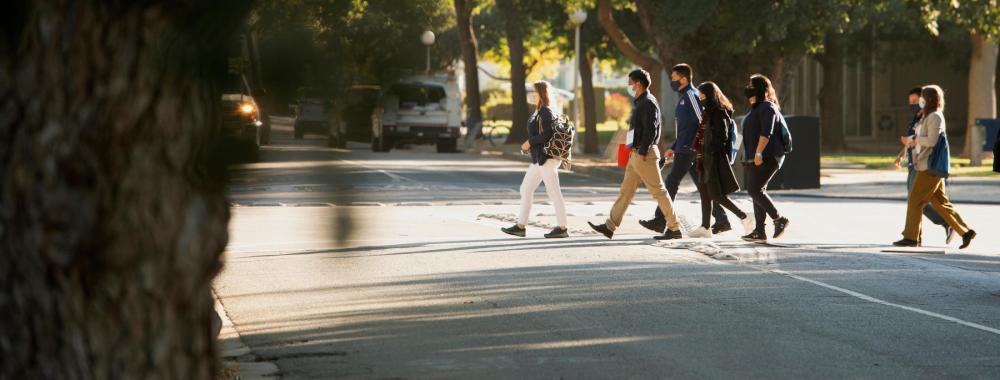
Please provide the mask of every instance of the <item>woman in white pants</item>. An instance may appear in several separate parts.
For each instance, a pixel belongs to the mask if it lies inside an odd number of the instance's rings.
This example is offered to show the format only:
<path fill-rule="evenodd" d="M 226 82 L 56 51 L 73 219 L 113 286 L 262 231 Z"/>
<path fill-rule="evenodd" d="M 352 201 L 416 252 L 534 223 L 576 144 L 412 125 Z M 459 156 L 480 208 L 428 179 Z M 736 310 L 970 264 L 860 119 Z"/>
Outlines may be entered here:
<path fill-rule="evenodd" d="M 507 234 L 524 237 L 526 233 L 526 228 L 533 200 L 533 195 L 538 186 L 544 182 L 547 194 L 555 209 L 557 218 L 558 226 L 544 236 L 548 238 L 564 238 L 568 237 L 565 206 L 559 183 L 558 169 L 562 161 L 547 156 L 544 151 L 544 146 L 553 137 L 553 124 L 555 116 L 550 106 L 549 90 L 550 84 L 545 81 L 534 82 L 534 90 L 537 95 L 536 112 L 529 118 L 527 126 L 529 137 L 521 146 L 522 150 L 530 151 L 532 163 L 527 170 L 520 188 L 521 197 L 519 218 L 514 226 L 500 229 Z"/>

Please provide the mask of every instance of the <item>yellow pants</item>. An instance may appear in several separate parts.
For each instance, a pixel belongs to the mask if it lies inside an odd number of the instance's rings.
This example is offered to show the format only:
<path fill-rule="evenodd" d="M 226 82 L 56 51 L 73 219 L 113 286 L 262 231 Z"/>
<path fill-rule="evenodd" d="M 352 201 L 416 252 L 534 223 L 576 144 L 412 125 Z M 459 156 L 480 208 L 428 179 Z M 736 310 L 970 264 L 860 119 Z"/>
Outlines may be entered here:
<path fill-rule="evenodd" d="M 960 235 L 964 235 L 969 229 L 949 200 L 945 192 L 944 179 L 925 171 L 918 171 L 908 198 L 905 226 L 903 233 L 904 238 L 920 242 L 923 211 L 924 206 L 929 202 L 932 208 Z"/>
<path fill-rule="evenodd" d="M 639 155 L 635 149 L 630 154 L 629 161 L 625 169 L 625 175 L 620 188 L 620 193 L 612 208 L 610 215 L 606 222 L 607 227 L 613 231 L 620 225 L 624 215 L 632 200 L 640 184 L 644 184 L 649 192 L 657 202 L 660 209 L 666 217 L 668 230 L 679 230 L 678 223 L 672 207 L 672 202 L 666 190 L 657 161 L 661 158 L 659 150 L 656 146 L 652 146 L 645 156 Z"/>

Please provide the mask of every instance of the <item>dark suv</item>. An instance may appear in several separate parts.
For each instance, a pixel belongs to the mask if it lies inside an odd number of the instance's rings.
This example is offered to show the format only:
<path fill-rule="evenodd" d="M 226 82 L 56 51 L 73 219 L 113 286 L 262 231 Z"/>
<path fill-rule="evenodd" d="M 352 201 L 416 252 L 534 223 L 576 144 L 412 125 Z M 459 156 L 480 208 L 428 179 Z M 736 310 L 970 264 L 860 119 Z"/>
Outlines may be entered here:
<path fill-rule="evenodd" d="M 260 113 L 254 98 L 249 95 L 237 93 L 222 94 L 222 130 L 225 141 L 236 149 L 240 156 L 252 161 L 257 159 L 262 139 L 264 123 L 260 120 Z"/>

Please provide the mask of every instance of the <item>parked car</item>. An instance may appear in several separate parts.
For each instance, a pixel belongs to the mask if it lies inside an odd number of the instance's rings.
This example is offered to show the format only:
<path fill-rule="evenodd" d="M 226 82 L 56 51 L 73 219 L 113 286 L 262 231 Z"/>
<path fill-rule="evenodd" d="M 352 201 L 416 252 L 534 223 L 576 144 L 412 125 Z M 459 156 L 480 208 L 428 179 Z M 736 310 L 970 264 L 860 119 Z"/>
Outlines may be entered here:
<path fill-rule="evenodd" d="M 328 134 L 330 129 L 329 116 L 330 102 L 321 98 L 313 97 L 303 97 L 298 100 L 294 124 L 294 139 L 302 139 L 306 133 L 321 134 Z"/>
<path fill-rule="evenodd" d="M 353 85 L 346 90 L 343 96 L 334 103 L 334 113 L 337 117 L 329 127 L 328 138 L 328 147 L 345 148 L 348 141 L 370 142 L 372 137 L 372 114 L 379 102 L 381 87 L 374 85 Z"/>
<path fill-rule="evenodd" d="M 398 144 L 436 144 L 438 152 L 455 152 L 461 132 L 461 101 L 456 79 L 452 76 L 440 76 L 430 77 L 425 76 L 407 78 L 394 83 L 383 90 L 380 104 L 371 113 L 372 137 L 372 152 L 386 152 Z"/>
<path fill-rule="evenodd" d="M 263 136 L 264 130 L 257 104 L 252 96 L 240 93 L 222 94 L 222 105 L 223 135 L 227 143 L 231 144 L 242 157 L 252 161 L 257 159 Z"/>

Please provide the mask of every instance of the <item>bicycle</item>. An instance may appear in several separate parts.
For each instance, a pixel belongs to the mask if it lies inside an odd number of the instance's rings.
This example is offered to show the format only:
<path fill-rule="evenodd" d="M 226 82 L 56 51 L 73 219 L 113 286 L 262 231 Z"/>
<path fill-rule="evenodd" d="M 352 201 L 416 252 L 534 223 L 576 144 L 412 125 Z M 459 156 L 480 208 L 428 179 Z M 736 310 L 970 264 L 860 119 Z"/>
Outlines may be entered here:
<path fill-rule="evenodd" d="M 481 137 L 486 139 L 490 144 L 491 146 L 495 147 L 503 145 L 506 141 L 510 133 L 510 126 L 498 124 L 495 119 L 489 121 L 484 121 L 481 133 Z"/>

